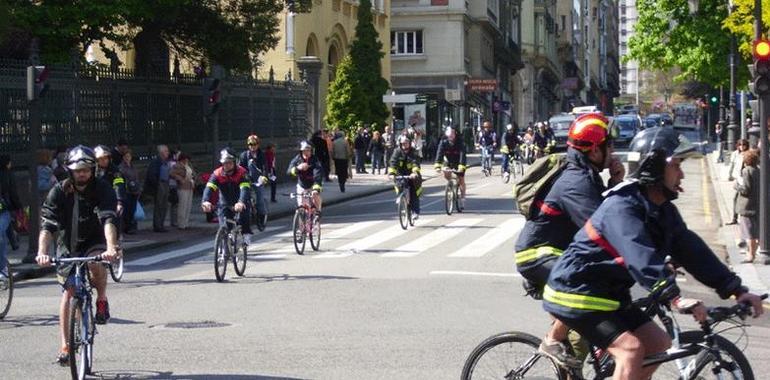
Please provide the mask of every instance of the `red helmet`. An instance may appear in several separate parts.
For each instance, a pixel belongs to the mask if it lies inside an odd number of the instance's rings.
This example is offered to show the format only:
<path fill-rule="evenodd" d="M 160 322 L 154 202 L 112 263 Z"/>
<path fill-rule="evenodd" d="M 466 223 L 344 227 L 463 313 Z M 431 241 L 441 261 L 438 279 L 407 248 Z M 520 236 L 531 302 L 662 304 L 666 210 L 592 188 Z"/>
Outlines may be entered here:
<path fill-rule="evenodd" d="M 609 137 L 609 120 L 600 113 L 589 113 L 577 117 L 573 122 L 569 130 L 567 144 L 571 147 L 583 151 L 587 151 L 604 143 Z"/>

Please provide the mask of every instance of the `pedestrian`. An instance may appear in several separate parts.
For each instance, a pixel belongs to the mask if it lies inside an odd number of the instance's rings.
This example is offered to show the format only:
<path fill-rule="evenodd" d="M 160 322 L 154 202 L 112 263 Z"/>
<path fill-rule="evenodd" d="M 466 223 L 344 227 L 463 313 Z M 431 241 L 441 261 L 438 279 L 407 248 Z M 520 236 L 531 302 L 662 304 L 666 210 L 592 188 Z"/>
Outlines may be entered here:
<path fill-rule="evenodd" d="M 379 131 L 374 131 L 372 139 L 368 147 L 368 153 L 371 157 L 372 165 L 372 175 L 377 174 L 381 174 L 381 170 L 385 170 L 387 173 L 387 168 L 385 167 L 383 162 L 384 150 L 384 142 Z M 375 168 L 378 171 L 375 173 Z"/>
<path fill-rule="evenodd" d="M 335 138 L 333 142 L 333 156 L 335 168 L 339 186 L 341 192 L 345 193 L 345 184 L 348 178 L 350 154 L 350 146 L 348 141 L 342 132 L 338 131 L 335 134 Z"/>
<path fill-rule="evenodd" d="M 67 156 L 67 147 L 59 147 L 56 151 L 52 165 L 53 169 L 53 173 L 56 178 L 58 182 L 65 180 L 69 175 L 65 163 Z"/>
<path fill-rule="evenodd" d="M 389 163 L 395 147 L 395 135 L 392 131 L 391 127 L 387 123 L 384 127 L 384 132 L 382 135 L 385 147 L 384 154 L 384 162 Z"/>
<path fill-rule="evenodd" d="M 358 127 L 358 132 L 355 137 L 354 142 L 355 158 L 356 174 L 363 174 L 367 173 L 365 169 L 366 154 L 366 150 L 368 147 L 367 139 L 364 133 L 364 129 L 362 127 Z"/>
<path fill-rule="evenodd" d="M 163 233 L 169 231 L 164 227 L 165 220 L 169 205 L 169 184 L 171 163 L 170 159 L 168 146 L 164 145 L 157 145 L 157 156 L 148 166 L 145 184 L 145 190 L 154 196 L 153 221 L 153 231 Z"/>
<path fill-rule="evenodd" d="M 759 153 L 757 150 L 748 150 L 743 153 L 743 168 L 741 171 L 741 177 L 736 180 L 735 188 L 739 196 L 736 204 L 741 233 L 741 238 L 747 242 L 748 248 L 746 257 L 741 263 L 752 263 L 756 257 L 756 253 L 759 241 L 759 206 L 760 174 L 758 169 Z"/>
<path fill-rule="evenodd" d="M 179 200 L 178 189 L 178 185 L 175 179 L 169 175 L 169 192 L 168 199 L 169 208 L 167 212 L 168 213 L 171 227 L 178 227 L 177 217 L 178 215 L 178 206 Z M 170 150 L 169 170 L 169 174 L 171 169 L 172 169 L 178 160 L 179 155 L 182 153 L 180 149 Z"/>
<path fill-rule="evenodd" d="M 39 203 L 42 204 L 51 188 L 58 182 L 54 174 L 53 168 L 51 167 L 52 157 L 52 152 L 47 149 L 39 149 L 36 154 L 37 168 L 37 188 L 39 195 Z"/>
<path fill-rule="evenodd" d="M 22 205 L 18 196 L 17 187 L 14 176 L 11 170 L 12 165 L 10 156 L 3 153 L 0 157 L 0 281 L 3 277 L 7 278 L 10 274 L 7 267 L 8 264 L 7 257 L 9 249 L 8 230 L 10 227 L 12 219 L 12 214 L 21 209 Z"/>
<path fill-rule="evenodd" d="M 724 150 L 722 144 L 725 140 L 725 129 L 722 124 L 723 123 L 718 122 L 715 126 L 715 135 L 716 143 L 718 151 L 718 155 L 717 162 L 720 163 L 724 162 L 724 155 L 723 157 Z"/>
<path fill-rule="evenodd" d="M 265 152 L 265 169 L 270 184 L 271 202 L 275 203 L 277 202 L 276 198 L 277 182 L 275 159 L 275 144 L 271 143 L 268 143 Z"/>
<path fill-rule="evenodd" d="M 323 174 L 325 181 L 329 181 L 330 169 L 330 156 L 326 142 L 326 141 L 323 135 L 323 131 L 319 130 L 319 131 L 314 132 L 310 140 L 314 150 L 314 154 L 320 162 L 324 172 Z"/>
<path fill-rule="evenodd" d="M 126 149 L 121 156 L 122 160 L 118 168 L 125 182 L 126 188 L 126 199 L 124 211 L 122 216 L 123 220 L 123 232 L 127 234 L 134 234 L 137 229 L 137 224 L 135 217 L 138 202 L 142 192 L 142 188 L 137 171 L 133 164 L 133 153 L 131 149 Z"/>
<path fill-rule="evenodd" d="M 176 183 L 178 196 L 177 213 L 176 222 L 177 220 L 177 228 L 181 230 L 185 230 L 189 227 L 189 223 L 192 201 L 194 185 L 194 171 L 190 163 L 190 157 L 184 153 L 180 153 L 176 162 L 170 171 L 170 175 Z"/>
<path fill-rule="evenodd" d="M 327 151 L 328 155 L 328 171 L 326 171 L 326 177 L 325 181 L 331 182 L 330 174 L 335 171 L 334 167 L 334 162 L 332 158 L 333 144 L 333 138 L 334 136 L 328 128 L 323 130 L 323 134 L 322 135 L 326 144 Z"/>
<path fill-rule="evenodd" d="M 730 156 L 730 165 L 728 173 L 728 181 L 734 181 L 741 176 L 741 172 L 743 168 L 743 153 L 749 149 L 749 142 L 745 139 L 739 139 L 736 144 L 736 150 L 733 151 Z M 738 215 L 736 211 L 736 204 L 738 197 L 737 191 L 733 200 L 733 213 L 731 221 L 725 224 L 730 225 L 738 224 Z M 739 241 L 738 245 L 741 246 L 746 242 Z"/>
<path fill-rule="evenodd" d="M 121 138 L 117 141 L 116 146 L 112 148 L 111 153 L 111 157 L 112 161 L 115 166 L 120 166 L 123 161 L 122 156 L 129 150 L 129 146 L 126 140 Z"/>

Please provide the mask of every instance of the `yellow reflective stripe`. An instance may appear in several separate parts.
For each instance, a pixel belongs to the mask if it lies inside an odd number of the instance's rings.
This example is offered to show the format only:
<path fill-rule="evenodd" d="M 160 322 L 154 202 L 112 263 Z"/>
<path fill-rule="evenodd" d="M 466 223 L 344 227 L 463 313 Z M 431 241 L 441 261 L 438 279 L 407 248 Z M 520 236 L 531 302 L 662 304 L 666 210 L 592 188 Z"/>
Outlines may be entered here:
<path fill-rule="evenodd" d="M 466 165 L 459 164 L 458 167 L 458 171 L 465 171 L 467 167 Z"/>
<path fill-rule="evenodd" d="M 316 190 L 321 191 L 322 190 L 322 186 L 317 184 L 314 184 L 312 187 L 313 190 Z"/>
<path fill-rule="evenodd" d="M 249 188 L 250 186 L 249 182 L 241 182 L 239 185 L 240 188 Z"/>
<path fill-rule="evenodd" d="M 125 182 L 123 178 L 121 177 L 115 177 L 113 181 L 113 185 L 124 184 Z"/>
<path fill-rule="evenodd" d="M 515 261 L 517 265 L 533 261 L 545 256 L 552 255 L 557 257 L 563 255 L 563 250 L 558 249 L 554 247 L 548 246 L 542 246 L 521 251 L 515 253 Z"/>
<path fill-rule="evenodd" d="M 206 186 L 211 189 L 215 191 L 219 190 L 218 189 L 217 185 L 213 184 L 215 183 L 208 182 Z"/>
<path fill-rule="evenodd" d="M 416 166 L 412 168 L 412 172 L 415 173 L 420 173 L 420 168 Z"/>
<path fill-rule="evenodd" d="M 658 281 L 652 286 L 651 292 L 655 292 L 659 290 L 660 288 L 664 287 L 668 283 L 666 279 L 662 279 Z"/>
<path fill-rule="evenodd" d="M 418 197 L 422 194 L 423 190 L 423 188 L 421 187 L 416 190 L 416 194 Z"/>
<path fill-rule="evenodd" d="M 297 171 L 296 167 L 292 167 L 294 168 L 291 168 L 291 174 L 292 176 L 296 176 L 297 175 Z"/>
<path fill-rule="evenodd" d="M 441 162 L 437 162 L 434 164 L 434 168 L 439 169 L 443 166 L 442 165 Z"/>
<path fill-rule="evenodd" d="M 388 168 L 388 173 L 391 174 L 395 174 L 397 173 L 396 168 L 392 167 Z"/>
<path fill-rule="evenodd" d="M 562 306 L 575 309 L 602 311 L 613 311 L 618 309 L 620 305 L 620 302 L 614 300 L 591 296 L 578 294 L 573 294 L 557 291 L 546 285 L 543 294 L 543 298 L 547 301 Z"/>

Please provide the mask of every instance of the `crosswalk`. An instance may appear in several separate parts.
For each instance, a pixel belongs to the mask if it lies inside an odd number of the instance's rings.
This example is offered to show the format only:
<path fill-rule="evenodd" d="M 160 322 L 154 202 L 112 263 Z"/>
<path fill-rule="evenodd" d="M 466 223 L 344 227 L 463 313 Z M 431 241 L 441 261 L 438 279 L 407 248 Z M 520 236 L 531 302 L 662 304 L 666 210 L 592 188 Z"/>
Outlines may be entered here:
<path fill-rule="evenodd" d="M 251 260 L 324 260 L 357 257 L 371 257 L 381 259 L 405 259 L 426 256 L 436 256 L 451 259 L 479 259 L 492 254 L 510 255 L 516 238 L 524 223 L 524 219 L 519 215 L 501 215 L 486 218 L 478 214 L 456 214 L 450 218 L 445 218 L 440 214 L 427 214 L 417 221 L 415 226 L 404 231 L 394 219 L 381 219 L 352 222 L 326 222 L 322 224 L 321 249 L 315 253 L 307 247 L 304 257 L 295 254 L 291 231 L 275 230 L 268 234 L 256 235 L 249 249 Z M 197 263 L 208 262 L 213 252 L 213 242 L 207 241 L 155 255 L 128 261 L 127 266 L 139 267 L 155 265 L 169 261 L 183 259 L 185 263 Z"/>

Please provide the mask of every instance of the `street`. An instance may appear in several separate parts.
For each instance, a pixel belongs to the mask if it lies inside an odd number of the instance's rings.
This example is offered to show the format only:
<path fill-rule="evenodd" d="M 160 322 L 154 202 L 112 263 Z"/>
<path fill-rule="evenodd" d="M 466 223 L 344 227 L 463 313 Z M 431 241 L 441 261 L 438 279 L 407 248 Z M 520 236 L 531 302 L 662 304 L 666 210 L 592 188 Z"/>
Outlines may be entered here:
<path fill-rule="evenodd" d="M 499 176 L 483 177 L 476 166 L 468 173 L 468 196 L 465 213 L 446 216 L 443 203 L 443 179 L 435 178 L 425 182 L 420 219 L 405 232 L 398 224 L 393 192 L 382 193 L 324 208 L 320 252 L 313 252 L 308 244 L 305 256 L 295 255 L 290 235 L 291 218 L 270 221 L 266 232 L 255 235 L 245 276 L 238 278 L 230 266 L 225 283 L 215 282 L 211 247 L 212 236 L 202 236 L 176 248 L 152 251 L 128 258 L 123 283 L 108 286 L 112 318 L 107 326 L 99 326 L 95 346 L 95 376 L 110 379 L 457 379 L 468 353 L 487 336 L 507 330 L 521 330 L 541 337 L 550 321 L 538 302 L 522 296 L 521 279 L 513 267 L 513 245 L 525 219 L 514 210 L 510 184 L 503 184 Z M 52 276 L 18 283 L 11 312 L 0 324 L 0 341 L 6 346 L 0 359 L 0 377 L 7 379 L 69 379 L 69 370 L 52 364 L 59 345 L 57 325 L 60 288 Z M 703 237 L 720 256 L 726 254 L 717 232 L 719 221 L 714 192 L 706 176 L 705 161 L 696 159 L 685 162 L 684 192 L 676 202 L 688 225 Z M 770 326 L 767 316 L 753 322 L 738 346 L 744 349 L 758 379 L 770 371 Z M 687 276 L 680 285 L 686 295 L 704 300 L 710 305 L 731 303 L 718 299 L 714 292 Z M 689 316 L 678 316 L 678 321 L 687 328 L 696 328 Z M 725 335 L 736 339 L 740 333 L 733 330 Z M 499 175 L 499 160 L 494 169 Z"/>

